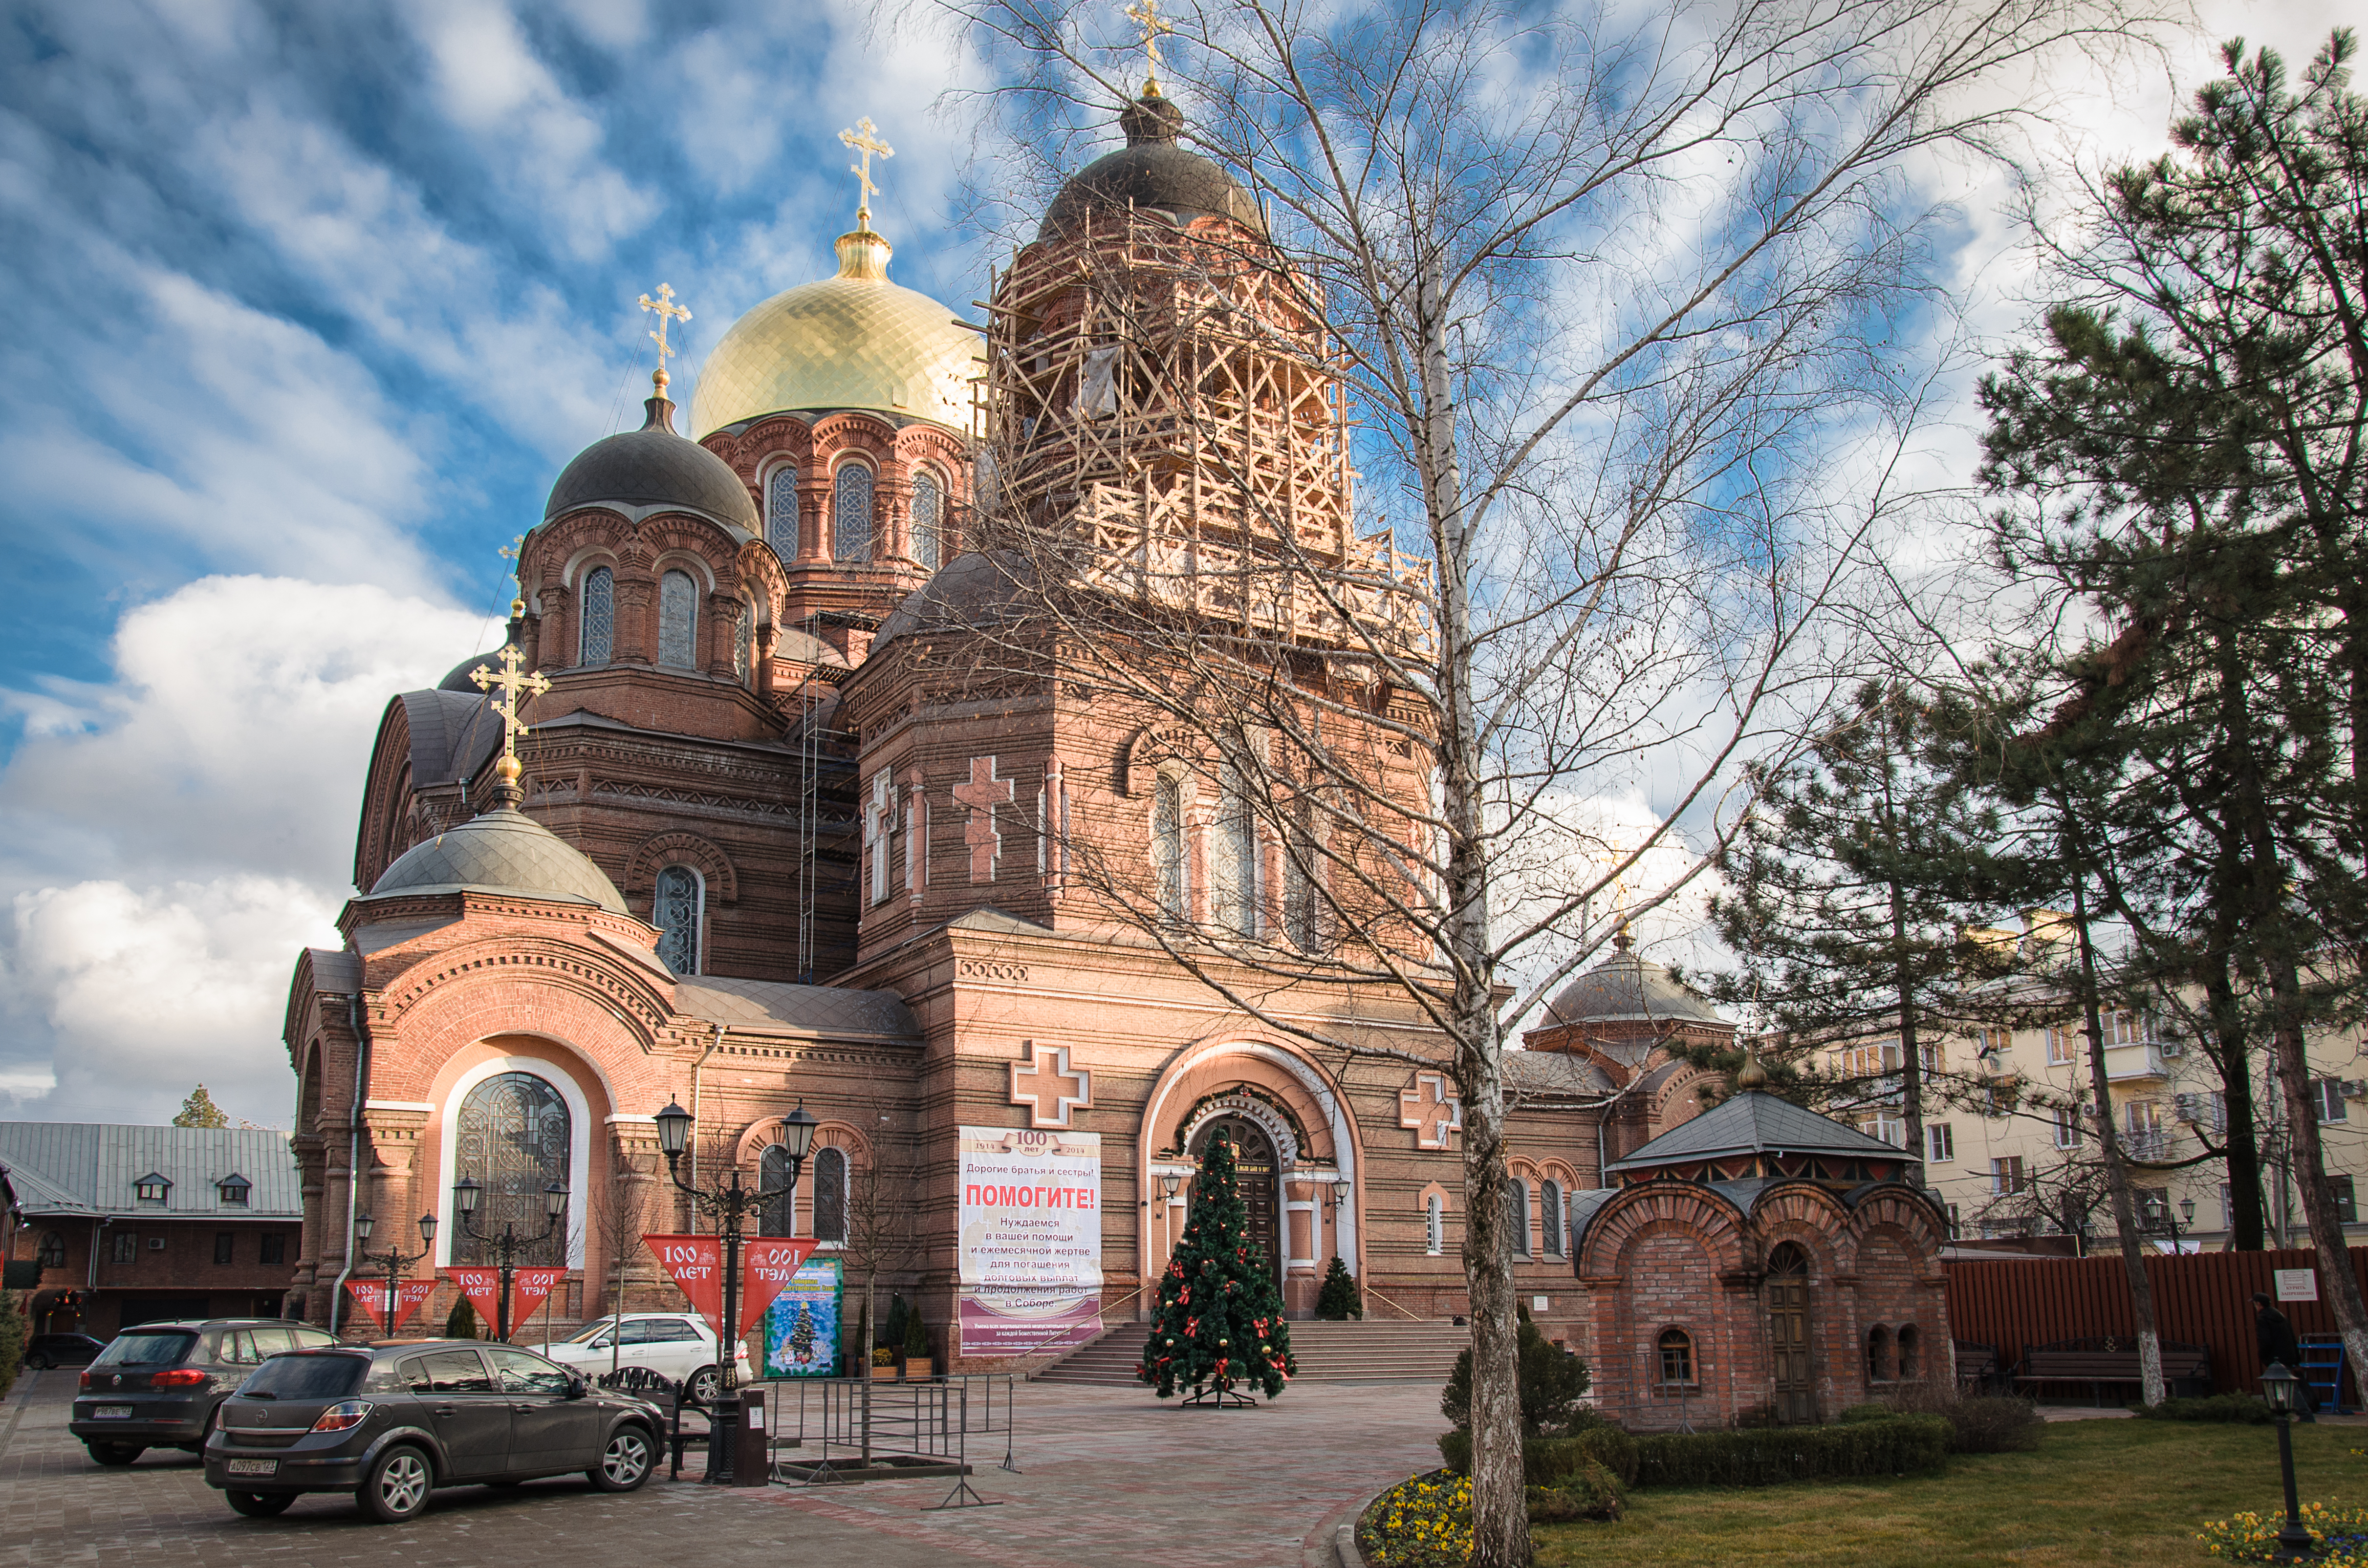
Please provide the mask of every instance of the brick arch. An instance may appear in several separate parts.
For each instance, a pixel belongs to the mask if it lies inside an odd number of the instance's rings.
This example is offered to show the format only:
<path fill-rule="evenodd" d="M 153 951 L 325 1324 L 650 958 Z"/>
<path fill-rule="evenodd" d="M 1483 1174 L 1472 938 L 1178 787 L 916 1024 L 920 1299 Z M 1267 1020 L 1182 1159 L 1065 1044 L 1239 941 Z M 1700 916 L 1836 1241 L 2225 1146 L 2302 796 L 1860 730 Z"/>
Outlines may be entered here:
<path fill-rule="evenodd" d="M 752 540 L 739 548 L 733 561 L 739 585 L 747 590 L 756 607 L 759 624 L 773 624 L 779 618 L 780 602 L 787 591 L 786 574 L 771 547 L 761 540 Z"/>
<path fill-rule="evenodd" d="M 651 893 L 658 872 L 669 864 L 689 863 L 700 872 L 709 892 L 717 903 L 731 903 L 737 900 L 736 871 L 729 857 L 721 848 L 697 833 L 677 829 L 651 836 L 635 848 L 629 858 L 623 892 L 631 895 Z"/>
<path fill-rule="evenodd" d="M 1717 1273 L 1737 1273 L 1746 1267 L 1745 1216 L 1725 1197 L 1696 1184 L 1657 1180 L 1623 1188 L 1597 1210 L 1588 1226 L 1577 1269 L 1583 1277 L 1611 1277 L 1624 1274 L 1624 1257 L 1634 1245 L 1651 1234 L 1679 1229 L 1700 1239 Z"/>
<path fill-rule="evenodd" d="M 1850 1236 L 1851 1213 L 1829 1189 L 1805 1182 L 1783 1184 L 1762 1193 L 1749 1218 L 1755 1244 L 1754 1268 L 1763 1268 L 1776 1247 L 1790 1240 L 1802 1245 L 1812 1260 L 1813 1273 L 1845 1273 L 1855 1265 L 1855 1249 Z"/>
<path fill-rule="evenodd" d="M 852 1161 L 869 1158 L 870 1145 L 863 1131 L 854 1124 L 842 1119 L 825 1119 L 817 1123 L 812 1148 L 834 1147 L 848 1153 Z M 752 1167 L 760 1157 L 762 1147 L 777 1141 L 774 1131 L 781 1125 L 788 1112 L 757 1118 L 745 1125 L 734 1142 L 734 1163 Z"/>
<path fill-rule="evenodd" d="M 600 956 L 598 947 L 581 938 L 507 931 L 448 950 L 404 975 L 381 994 L 372 1010 L 371 1028 L 383 1042 L 400 1035 L 405 1056 L 437 1056 L 472 1040 L 516 1031 L 529 1019 L 534 1031 L 578 1047 L 591 1040 L 618 1040 L 637 1056 L 646 1056 L 667 1026 L 668 1006 L 645 970 Z M 419 1095 L 374 1085 L 381 1096 L 418 1099 Z M 381 1071 L 391 1065 L 389 1051 L 376 1052 Z"/>
<path fill-rule="evenodd" d="M 1195 759 L 1204 756 L 1207 749 L 1185 725 L 1145 725 L 1129 740 L 1120 757 L 1118 786 L 1121 794 L 1131 798 L 1148 796 L 1159 773 L 1176 766 L 1197 771 Z"/>
<path fill-rule="evenodd" d="M 1935 1266 L 1945 1239 L 1944 1228 L 1928 1201 L 1908 1188 L 1895 1186 L 1868 1194 L 1850 1214 L 1848 1231 L 1855 1267 L 1857 1251 L 1866 1240 L 1882 1235 L 1896 1241 L 1910 1263 L 1920 1263 L 1929 1270 Z"/>
<path fill-rule="evenodd" d="M 1651 1124 L 1656 1135 L 1681 1124 L 1708 1108 L 1700 1103 L 1695 1092 L 1704 1081 L 1717 1079 L 1722 1075 L 1689 1063 L 1679 1065 L 1655 1092 L 1651 1106 Z M 1684 1115 L 1672 1116 L 1672 1108 L 1685 1107 Z"/>

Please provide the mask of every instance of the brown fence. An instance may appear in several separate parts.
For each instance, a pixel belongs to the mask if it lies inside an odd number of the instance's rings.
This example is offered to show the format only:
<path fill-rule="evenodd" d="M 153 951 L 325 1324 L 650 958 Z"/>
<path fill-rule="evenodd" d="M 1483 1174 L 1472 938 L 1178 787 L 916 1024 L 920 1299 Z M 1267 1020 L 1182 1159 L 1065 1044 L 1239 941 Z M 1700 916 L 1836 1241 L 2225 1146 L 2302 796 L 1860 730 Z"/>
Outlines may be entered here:
<path fill-rule="evenodd" d="M 1997 1346 L 2001 1369 L 2011 1369 L 2029 1346 L 2075 1337 L 2135 1335 L 2135 1324 L 2123 1263 L 2116 1255 L 2078 1259 L 1952 1260 L 1945 1263 L 1950 1331 L 1957 1340 Z M 2251 1295 L 2258 1290 L 2276 1296 L 2272 1270 L 2317 1268 L 2316 1251 L 2291 1251 L 2152 1256 L 2146 1260 L 2161 1337 L 2208 1347 L 2214 1392 L 2255 1391 L 2262 1369 L 2257 1351 Z M 2322 1283 L 2319 1301 L 2280 1302 L 2300 1336 L 2332 1335 L 2338 1330 Z M 2352 1248 L 2350 1256 L 2355 1274 L 2368 1290 L 2368 1248 Z M 2360 1396 L 2347 1391 L 2347 1403 Z"/>

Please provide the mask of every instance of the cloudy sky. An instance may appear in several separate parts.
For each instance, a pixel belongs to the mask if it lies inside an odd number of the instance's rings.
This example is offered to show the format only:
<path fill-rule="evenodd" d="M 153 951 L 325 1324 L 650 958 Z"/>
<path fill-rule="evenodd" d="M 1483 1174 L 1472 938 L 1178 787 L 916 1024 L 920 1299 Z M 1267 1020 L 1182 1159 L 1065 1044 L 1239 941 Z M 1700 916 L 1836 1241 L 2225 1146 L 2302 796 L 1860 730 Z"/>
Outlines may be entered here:
<path fill-rule="evenodd" d="M 496 550 L 537 518 L 547 484 L 575 449 L 637 420 L 651 352 L 632 300 L 666 280 L 695 312 L 677 395 L 687 404 L 698 359 L 738 313 L 779 289 L 824 274 L 853 203 L 837 131 L 869 113 L 895 148 L 875 220 L 897 244 L 895 278 L 960 306 L 980 292 L 982 244 L 952 224 L 971 132 L 939 96 L 980 76 L 939 28 L 882 27 L 852 0 L 780 0 L 775 5 L 340 0 L 12 0 L 0 32 L 0 266 L 10 307 L 0 340 L 0 510 L 13 614 L 0 620 L 0 1115 L 162 1120 L 200 1078 L 233 1115 L 285 1127 L 292 1091 L 278 1034 L 295 947 L 335 938 L 369 742 L 386 698 L 492 644 L 508 592 Z M 2209 39 L 2238 31 L 2305 56 L 2336 15 L 2323 0 L 2213 6 L 2173 62 L 2186 85 L 2210 69 Z M 2171 96 L 2156 74 L 2097 86 L 2076 139 L 2089 156 L 2158 147 Z M 1969 222 L 1959 276 L 1981 277 L 2002 228 Z"/>

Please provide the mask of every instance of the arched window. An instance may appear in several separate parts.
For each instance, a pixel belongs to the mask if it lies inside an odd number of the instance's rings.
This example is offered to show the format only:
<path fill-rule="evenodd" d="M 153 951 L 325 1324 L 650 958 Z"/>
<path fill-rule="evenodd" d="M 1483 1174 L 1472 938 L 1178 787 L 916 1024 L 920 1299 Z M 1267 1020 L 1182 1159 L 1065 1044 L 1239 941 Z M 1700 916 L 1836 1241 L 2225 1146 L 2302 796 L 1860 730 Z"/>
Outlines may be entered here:
<path fill-rule="evenodd" d="M 604 566 L 594 569 L 586 576 L 582 597 L 581 632 L 579 663 L 586 666 L 605 665 L 612 660 L 614 641 L 614 578 L 612 570 Z"/>
<path fill-rule="evenodd" d="M 848 562 L 865 562 L 872 558 L 873 509 L 875 481 L 871 470 L 860 462 L 849 461 L 840 464 L 835 476 L 833 511 L 834 559 Z"/>
<path fill-rule="evenodd" d="M 1510 1234 L 1511 1252 L 1515 1256 L 1531 1256 L 1530 1188 L 1526 1181 L 1515 1177 L 1508 1182 L 1506 1191 L 1506 1222 Z"/>
<path fill-rule="evenodd" d="M 1183 920 L 1187 913 L 1187 868 L 1185 847 L 1183 787 L 1181 778 L 1163 773 L 1155 786 L 1151 832 L 1151 857 L 1160 913 L 1171 919 Z"/>
<path fill-rule="evenodd" d="M 1443 1199 L 1436 1194 L 1428 1197 L 1426 1204 L 1426 1220 L 1427 1253 L 1432 1256 L 1440 1256 L 1444 1250 L 1444 1233 Z"/>
<path fill-rule="evenodd" d="M 1248 938 L 1258 936 L 1258 836 L 1246 782 L 1237 768 L 1229 764 L 1221 770 L 1211 870 L 1212 913 L 1216 923 L 1227 931 Z"/>
<path fill-rule="evenodd" d="M 1903 1324 L 1898 1330 L 1896 1339 L 1897 1361 L 1897 1375 L 1901 1381 L 1913 1381 L 1919 1376 L 1919 1337 L 1916 1325 Z"/>
<path fill-rule="evenodd" d="M 1322 911 L 1318 891 L 1319 864 L 1315 825 L 1315 805 L 1314 800 L 1303 798 L 1296 803 L 1291 817 L 1291 842 L 1284 858 L 1283 918 L 1287 936 L 1293 946 L 1303 952 L 1314 952 L 1322 946 Z"/>
<path fill-rule="evenodd" d="M 452 1263 L 462 1266 L 495 1262 L 493 1244 L 469 1235 L 499 1238 L 507 1225 L 519 1237 L 541 1236 L 546 1225 L 545 1191 L 551 1185 L 570 1186 L 571 1117 L 564 1100 L 553 1085 L 529 1073 L 511 1072 L 490 1076 L 467 1092 L 455 1118 L 454 1179 L 470 1178 L 480 1185 L 478 1206 L 470 1226 L 450 1224 Z M 549 1238 L 519 1250 L 517 1260 L 538 1265 L 564 1265 L 567 1226 L 563 1222 Z"/>
<path fill-rule="evenodd" d="M 942 565 L 944 498 L 942 487 L 934 474 L 924 470 L 915 477 L 911 513 L 912 551 L 914 560 L 925 569 L 933 573 Z"/>
<path fill-rule="evenodd" d="M 756 609 L 745 600 L 740 603 L 734 645 L 734 667 L 736 676 L 744 686 L 754 687 Z"/>
<path fill-rule="evenodd" d="M 1664 1330 L 1657 1339 L 1661 1385 L 1672 1387 L 1691 1387 L 1697 1383 L 1693 1345 L 1690 1334 L 1681 1328 L 1672 1327 Z"/>
<path fill-rule="evenodd" d="M 785 559 L 794 558 L 798 551 L 799 532 L 798 470 L 794 465 L 785 464 L 773 471 L 767 486 L 766 538 L 777 554 Z"/>
<path fill-rule="evenodd" d="M 782 1189 L 761 1204 L 759 1214 L 759 1235 L 769 1237 L 787 1237 L 794 1234 L 796 1191 L 791 1180 L 789 1153 L 778 1143 L 765 1146 L 759 1165 L 760 1190 L 778 1187 Z"/>
<path fill-rule="evenodd" d="M 849 1160 L 845 1150 L 826 1146 L 814 1151 L 814 1232 L 818 1241 L 844 1243 L 847 1239 L 849 1207 Z"/>
<path fill-rule="evenodd" d="M 656 880 L 651 920 L 663 932 L 655 949 L 657 958 L 678 977 L 699 973 L 700 922 L 703 912 L 703 885 L 698 873 L 688 866 L 671 865 L 661 870 Z"/>
<path fill-rule="evenodd" d="M 1887 1328 L 1879 1324 L 1869 1330 L 1866 1350 L 1867 1375 L 1870 1381 L 1889 1381 L 1895 1377 L 1892 1337 Z"/>
<path fill-rule="evenodd" d="M 36 1261 L 42 1269 L 63 1267 L 66 1262 L 66 1248 L 61 1232 L 51 1230 L 44 1233 L 39 1245 Z"/>
<path fill-rule="evenodd" d="M 697 585 L 688 573 L 668 570 L 660 580 L 658 659 L 661 665 L 689 669 L 696 668 Z"/>
<path fill-rule="evenodd" d="M 1548 1180 L 1542 1187 L 1542 1214 L 1543 1225 L 1543 1251 L 1548 1257 L 1559 1258 L 1565 1256 L 1564 1219 L 1566 1196 L 1559 1183 Z"/>

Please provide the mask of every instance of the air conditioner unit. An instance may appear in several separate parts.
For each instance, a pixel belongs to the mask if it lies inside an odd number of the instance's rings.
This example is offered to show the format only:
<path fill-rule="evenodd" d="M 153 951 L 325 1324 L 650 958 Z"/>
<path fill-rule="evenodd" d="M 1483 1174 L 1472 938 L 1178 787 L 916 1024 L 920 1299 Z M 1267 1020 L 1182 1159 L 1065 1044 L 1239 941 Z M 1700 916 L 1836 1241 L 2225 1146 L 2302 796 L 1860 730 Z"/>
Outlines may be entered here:
<path fill-rule="evenodd" d="M 2194 1124 L 2203 1119 L 2198 1101 L 2199 1096 L 2192 1093 L 2181 1092 L 2174 1095 L 2175 1114 L 2178 1120 L 2184 1124 Z"/>
<path fill-rule="evenodd" d="M 2368 1096 L 2368 1080 L 2342 1080 L 2341 1085 L 2341 1093 L 2343 1097 L 2355 1099 Z"/>

